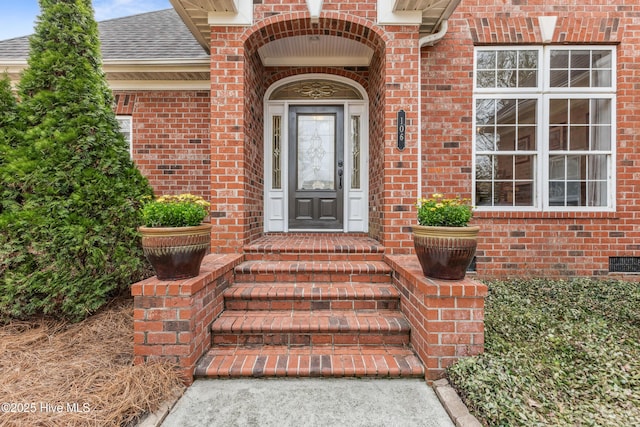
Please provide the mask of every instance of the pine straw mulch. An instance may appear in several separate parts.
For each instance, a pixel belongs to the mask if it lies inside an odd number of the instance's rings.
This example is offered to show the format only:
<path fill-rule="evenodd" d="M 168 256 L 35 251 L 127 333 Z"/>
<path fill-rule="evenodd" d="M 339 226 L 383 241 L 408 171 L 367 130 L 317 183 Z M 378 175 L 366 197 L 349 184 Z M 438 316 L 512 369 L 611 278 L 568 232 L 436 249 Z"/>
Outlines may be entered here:
<path fill-rule="evenodd" d="M 0 426 L 134 426 L 144 414 L 157 410 L 160 404 L 183 388 L 178 375 L 168 364 L 156 363 L 133 366 L 133 302 L 131 298 L 116 300 L 100 312 L 79 323 L 70 324 L 41 319 L 25 322 L 16 322 L 0 327 L 0 416 Z"/>

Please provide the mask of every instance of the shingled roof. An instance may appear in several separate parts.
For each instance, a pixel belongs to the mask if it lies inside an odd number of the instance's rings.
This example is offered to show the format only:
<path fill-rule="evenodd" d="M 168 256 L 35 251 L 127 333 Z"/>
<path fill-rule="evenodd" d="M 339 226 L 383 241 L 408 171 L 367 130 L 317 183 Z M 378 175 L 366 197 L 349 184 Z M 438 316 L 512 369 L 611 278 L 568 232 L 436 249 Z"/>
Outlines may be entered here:
<path fill-rule="evenodd" d="M 162 59 L 166 60 L 179 59 L 198 59 L 207 58 L 208 54 L 197 41 L 173 8 L 103 21 L 98 23 L 102 54 L 105 62 L 112 60 L 141 60 Z M 29 36 L 16 38 L 0 41 L 0 60 L 26 60 L 29 52 Z"/>

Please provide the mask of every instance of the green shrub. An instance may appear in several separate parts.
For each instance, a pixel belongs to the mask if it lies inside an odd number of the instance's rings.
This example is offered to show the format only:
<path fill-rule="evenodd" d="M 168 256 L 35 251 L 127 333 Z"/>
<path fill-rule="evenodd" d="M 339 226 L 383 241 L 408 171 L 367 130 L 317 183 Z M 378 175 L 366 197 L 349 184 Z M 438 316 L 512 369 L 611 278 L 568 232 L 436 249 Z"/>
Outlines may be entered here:
<path fill-rule="evenodd" d="M 437 193 L 432 195 L 432 198 L 425 198 L 421 199 L 416 203 L 418 224 L 424 226 L 466 227 L 474 214 L 472 208 L 469 204 L 469 200 L 460 198 L 450 199 L 445 199 L 442 194 Z"/>
<path fill-rule="evenodd" d="M 208 214 L 207 208 L 210 204 L 200 197 L 189 194 L 183 194 L 174 196 L 166 195 L 144 205 L 142 213 L 144 224 L 148 227 L 176 227 L 195 226 L 199 225 Z"/>
<path fill-rule="evenodd" d="M 485 354 L 461 360 L 448 370 L 449 379 L 471 409 L 486 425 L 605 426 L 640 425 L 640 309 L 640 284 L 617 281 L 598 281 L 587 279 L 575 279 L 570 281 L 518 280 L 490 282 L 485 311 Z"/>
<path fill-rule="evenodd" d="M 0 233 L 6 238 L 0 242 L 0 316 L 18 318 L 40 313 L 78 320 L 94 312 L 118 292 L 127 292 L 131 283 L 153 274 L 143 255 L 137 228 L 141 221 L 142 199 L 152 197 L 152 189 L 130 159 L 127 144 L 120 132 L 112 107 L 113 97 L 102 71 L 97 29 L 90 0 L 40 0 L 41 12 L 35 33 L 31 38 L 28 65 L 18 86 L 21 101 L 18 106 L 19 132 L 7 162 L 0 165 L 0 174 L 6 186 L 17 194 L 15 202 L 4 208 L 0 215 Z"/>

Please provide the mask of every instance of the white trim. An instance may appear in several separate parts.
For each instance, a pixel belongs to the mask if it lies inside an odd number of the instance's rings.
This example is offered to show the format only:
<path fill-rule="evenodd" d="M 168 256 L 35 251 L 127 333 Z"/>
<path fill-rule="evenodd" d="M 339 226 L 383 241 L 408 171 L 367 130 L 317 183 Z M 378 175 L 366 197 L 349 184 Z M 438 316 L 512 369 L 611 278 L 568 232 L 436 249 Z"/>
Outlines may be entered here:
<path fill-rule="evenodd" d="M 229 25 L 250 26 L 253 24 L 253 0 L 234 0 L 235 11 L 227 12 L 208 12 L 208 24 L 211 26 L 225 26 Z"/>
<path fill-rule="evenodd" d="M 489 154 L 515 155 L 519 153 L 533 154 L 531 152 L 505 151 L 477 151 L 476 131 L 477 99 L 537 99 L 537 113 L 534 188 L 534 206 L 477 206 L 478 211 L 488 211 L 585 212 L 614 212 L 616 208 L 616 94 L 615 86 L 616 80 L 616 46 L 524 46 L 476 47 L 474 54 L 474 87 L 473 106 L 472 169 L 473 203 L 476 204 L 476 166 L 477 155 Z M 552 99 L 611 99 L 611 150 L 574 150 L 557 153 L 572 156 L 607 155 L 607 206 L 551 206 L 549 200 L 549 164 L 550 148 L 545 141 L 549 141 L 550 115 L 548 102 Z M 480 89 L 476 88 L 477 64 L 478 51 L 515 50 L 539 49 L 538 70 L 538 87 L 533 90 L 529 88 L 484 88 Z M 603 50 L 611 52 L 611 87 L 550 87 L 550 52 L 559 50 L 583 50 L 594 51 Z"/>
<path fill-rule="evenodd" d="M 211 88 L 211 82 L 208 80 L 112 80 L 108 78 L 107 79 L 109 86 L 112 90 L 204 90 L 209 91 Z"/>
<path fill-rule="evenodd" d="M 396 24 L 421 25 L 422 21 L 422 10 L 414 11 L 396 11 L 395 7 L 397 2 L 394 0 L 377 0 L 377 23 L 381 25 Z"/>
<path fill-rule="evenodd" d="M 369 179 L 368 136 L 368 98 L 365 89 L 356 82 L 344 77 L 324 74 L 302 74 L 282 79 L 268 88 L 264 98 L 265 109 L 264 130 L 264 232 L 288 232 L 288 177 L 288 115 L 290 105 L 342 105 L 344 109 L 343 119 L 344 133 L 344 149 L 343 154 L 345 163 L 343 217 L 344 229 L 331 231 L 358 232 L 368 232 L 368 183 Z M 320 79 L 331 80 L 352 86 L 362 94 L 362 100 L 343 100 L 339 99 L 275 101 L 269 100 L 274 91 L 284 85 L 294 82 L 309 79 Z M 349 137 L 350 119 L 352 115 L 359 115 L 361 119 L 361 189 L 355 190 L 350 189 L 351 177 L 351 141 Z M 272 149 L 271 145 L 272 127 L 272 119 L 274 115 L 281 115 L 281 130 L 282 152 L 280 157 L 282 176 L 281 189 L 271 190 L 272 176 Z M 353 212 L 353 206 L 360 206 L 359 212 Z M 312 230 L 320 232 L 329 230 Z"/>
<path fill-rule="evenodd" d="M 311 22 L 315 24 L 319 23 L 319 17 L 322 9 L 323 1 L 324 0 L 306 0 L 307 7 L 310 15 L 311 21 Z"/>
<path fill-rule="evenodd" d="M 541 34 L 543 44 L 544 43 L 549 43 L 553 40 L 553 36 L 556 28 L 557 16 L 538 16 L 539 29 Z"/>

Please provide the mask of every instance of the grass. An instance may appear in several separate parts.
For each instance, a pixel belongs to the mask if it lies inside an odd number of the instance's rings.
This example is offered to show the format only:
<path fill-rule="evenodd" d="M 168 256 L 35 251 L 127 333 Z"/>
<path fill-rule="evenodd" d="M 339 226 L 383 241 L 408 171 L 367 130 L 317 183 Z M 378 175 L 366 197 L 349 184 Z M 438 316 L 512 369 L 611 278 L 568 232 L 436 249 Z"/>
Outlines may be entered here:
<path fill-rule="evenodd" d="M 488 283 L 489 293 L 485 308 L 485 354 L 462 360 L 448 370 L 449 379 L 471 411 L 486 426 L 640 426 L 640 284 L 618 281 L 599 281 L 587 279 L 576 279 L 567 281 L 529 280 L 499 281 Z"/>
<path fill-rule="evenodd" d="M 161 403 L 182 387 L 177 374 L 170 365 L 158 363 L 133 366 L 133 304 L 131 298 L 115 301 L 102 311 L 80 323 L 69 324 L 39 318 L 28 322 L 13 322 L 0 328 L 0 405 L 0 425 L 31 426 L 133 426 L 144 414 L 155 411 Z"/>

